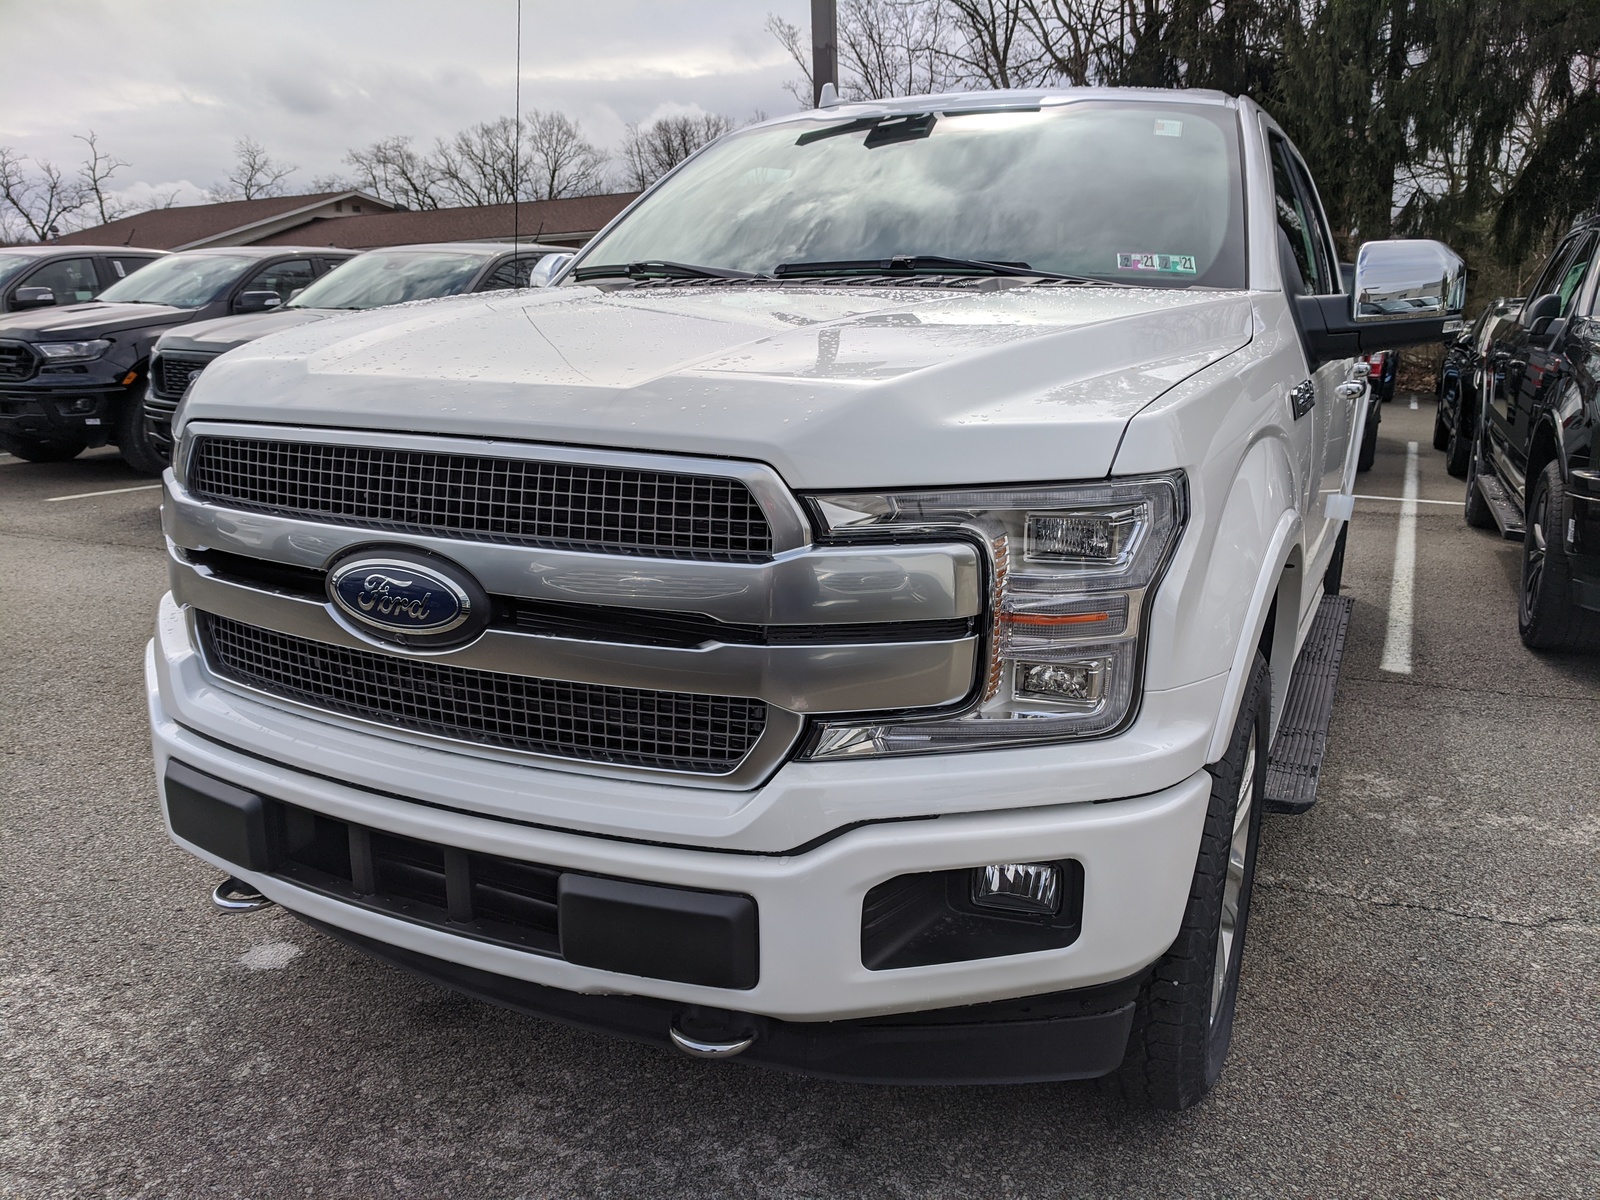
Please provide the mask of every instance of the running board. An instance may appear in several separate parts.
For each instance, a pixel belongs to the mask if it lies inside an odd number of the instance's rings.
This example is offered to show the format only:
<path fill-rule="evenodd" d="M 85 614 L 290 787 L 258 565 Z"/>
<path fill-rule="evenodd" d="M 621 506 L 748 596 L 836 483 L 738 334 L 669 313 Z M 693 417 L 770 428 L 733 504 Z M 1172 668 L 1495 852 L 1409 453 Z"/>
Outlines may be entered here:
<path fill-rule="evenodd" d="M 1336 686 L 1354 601 L 1346 596 L 1324 596 L 1296 661 L 1268 765 L 1264 811 L 1295 814 L 1307 811 L 1315 802 L 1334 704 Z"/>
<path fill-rule="evenodd" d="M 1503 537 L 1509 540 L 1521 541 L 1524 536 L 1523 514 L 1511 499 L 1497 476 L 1480 469 L 1476 478 L 1477 486 L 1486 503 Z"/>

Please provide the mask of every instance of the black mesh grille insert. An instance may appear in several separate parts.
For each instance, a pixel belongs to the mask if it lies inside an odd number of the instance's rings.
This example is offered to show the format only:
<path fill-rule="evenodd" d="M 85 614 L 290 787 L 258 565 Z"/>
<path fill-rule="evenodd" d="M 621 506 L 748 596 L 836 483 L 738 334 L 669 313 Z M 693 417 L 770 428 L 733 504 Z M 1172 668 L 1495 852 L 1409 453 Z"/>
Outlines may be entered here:
<path fill-rule="evenodd" d="M 30 378 L 34 373 L 37 361 L 36 356 L 30 347 L 23 343 L 13 342 L 0 342 L 0 380 L 11 381 L 18 381 Z"/>
<path fill-rule="evenodd" d="M 187 481 L 194 495 L 233 507 L 348 525 L 459 538 L 646 555 L 754 560 L 771 554 L 771 531 L 764 514 L 743 481 L 695 475 L 407 450 L 206 436 L 196 442 Z"/>
<path fill-rule="evenodd" d="M 175 402 L 180 399 L 191 382 L 209 363 L 214 356 L 184 356 L 169 351 L 156 356 L 151 373 L 151 383 L 153 392 L 162 399 Z"/>
<path fill-rule="evenodd" d="M 198 619 L 211 666 L 223 676 L 283 697 L 386 724 L 487 745 L 587 761 L 714 774 L 730 772 L 751 750 L 766 724 L 766 706 L 760 699 L 719 697 L 564 682 L 462 668 L 329 645 L 202 613 Z"/>

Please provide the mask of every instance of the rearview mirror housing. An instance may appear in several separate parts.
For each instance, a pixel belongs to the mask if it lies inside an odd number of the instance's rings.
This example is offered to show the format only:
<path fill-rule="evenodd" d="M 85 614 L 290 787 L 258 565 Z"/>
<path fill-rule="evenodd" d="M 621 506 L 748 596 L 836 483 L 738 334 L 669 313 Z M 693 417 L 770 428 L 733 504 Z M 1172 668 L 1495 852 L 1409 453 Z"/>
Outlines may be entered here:
<path fill-rule="evenodd" d="M 233 312 L 241 314 L 268 311 L 281 306 L 283 302 L 281 297 L 276 291 L 245 291 L 234 301 Z"/>
<path fill-rule="evenodd" d="M 52 289 L 45 287 L 25 287 L 18 288 L 14 294 L 11 307 L 15 311 L 22 311 L 45 307 L 54 306 L 56 302 Z"/>
<path fill-rule="evenodd" d="M 1465 301 L 1465 263 L 1445 244 L 1425 239 L 1395 240 L 1363 243 L 1356 259 L 1350 295 L 1295 296 L 1295 304 L 1308 354 L 1313 364 L 1414 344 L 1441 341 L 1449 327 L 1460 327 Z"/>

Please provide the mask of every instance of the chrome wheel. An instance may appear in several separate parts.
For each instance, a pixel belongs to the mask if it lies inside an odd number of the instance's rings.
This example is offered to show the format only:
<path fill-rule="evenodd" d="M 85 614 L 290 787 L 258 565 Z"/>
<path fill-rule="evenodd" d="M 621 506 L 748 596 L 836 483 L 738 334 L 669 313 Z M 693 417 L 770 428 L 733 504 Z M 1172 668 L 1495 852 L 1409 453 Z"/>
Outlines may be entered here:
<path fill-rule="evenodd" d="M 1236 946 L 1240 923 L 1240 909 L 1255 797 L 1255 779 L 1257 755 L 1257 735 L 1252 729 L 1243 766 L 1233 821 L 1233 828 L 1222 898 L 1211 991 L 1210 1020 L 1213 1027 L 1218 1019 Z"/>

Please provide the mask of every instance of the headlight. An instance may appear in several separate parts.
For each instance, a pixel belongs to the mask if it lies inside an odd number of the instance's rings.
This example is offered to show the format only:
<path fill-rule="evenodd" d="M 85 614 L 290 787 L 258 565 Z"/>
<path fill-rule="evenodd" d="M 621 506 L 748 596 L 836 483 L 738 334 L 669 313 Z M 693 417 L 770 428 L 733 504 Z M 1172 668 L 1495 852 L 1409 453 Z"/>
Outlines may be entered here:
<path fill-rule="evenodd" d="M 97 358 L 105 353 L 112 343 L 104 338 L 84 341 L 40 343 L 36 347 L 40 354 L 49 362 L 85 361 Z"/>
<path fill-rule="evenodd" d="M 987 671 L 975 706 L 944 719 L 907 717 L 874 722 L 838 721 L 821 724 L 806 757 L 820 759 L 1017 746 L 1102 735 L 1116 730 L 1131 713 L 1141 687 L 1144 604 L 1166 566 L 1187 516 L 1184 475 L 1172 474 L 1073 486 L 813 496 L 807 500 L 819 525 L 832 537 L 847 541 L 909 540 L 964 531 L 986 545 L 992 577 Z"/>

